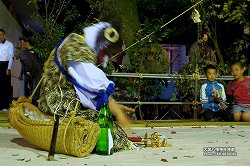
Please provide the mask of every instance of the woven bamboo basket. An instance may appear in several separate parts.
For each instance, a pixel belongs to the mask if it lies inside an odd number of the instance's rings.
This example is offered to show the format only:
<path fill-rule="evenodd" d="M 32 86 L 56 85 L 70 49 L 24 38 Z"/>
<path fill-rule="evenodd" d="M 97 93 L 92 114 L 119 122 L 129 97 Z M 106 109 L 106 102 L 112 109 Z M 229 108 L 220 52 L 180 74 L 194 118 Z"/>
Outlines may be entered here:
<path fill-rule="evenodd" d="M 54 115 L 48 115 L 43 113 L 36 107 L 30 103 L 28 99 L 24 97 L 20 97 L 17 101 L 13 101 L 9 111 L 9 119 L 12 126 L 23 136 L 25 140 L 45 150 L 49 151 L 53 131 L 54 119 Z M 57 153 L 65 154 L 80 157 L 84 157 L 90 154 L 93 150 L 96 144 L 100 131 L 98 124 L 88 120 L 78 117 L 72 116 L 68 118 L 60 118 L 60 120 L 55 151 Z M 37 120 L 31 119 L 25 115 L 25 110 L 33 111 L 37 115 L 41 116 L 45 119 L 41 120 Z"/>

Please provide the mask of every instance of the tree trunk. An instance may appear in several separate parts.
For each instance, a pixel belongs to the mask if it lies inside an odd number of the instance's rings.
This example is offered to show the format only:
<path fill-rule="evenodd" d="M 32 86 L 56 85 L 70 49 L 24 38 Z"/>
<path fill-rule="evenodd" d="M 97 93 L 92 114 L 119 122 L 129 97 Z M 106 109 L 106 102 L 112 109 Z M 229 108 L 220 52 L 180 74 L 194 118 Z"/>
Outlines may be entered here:
<path fill-rule="evenodd" d="M 95 5 L 98 4 L 98 9 L 100 14 L 99 18 L 103 20 L 101 21 L 106 21 L 112 23 L 118 30 L 120 34 L 120 36 L 124 41 L 124 42 L 127 47 L 134 43 L 136 40 L 136 32 L 137 32 L 140 25 L 140 24 L 137 7 L 137 1 L 135 0 L 99 0 L 98 2 L 95 0 L 88 0 L 88 1 L 91 5 Z"/>
<path fill-rule="evenodd" d="M 221 53 L 219 48 L 218 43 L 217 37 L 215 37 L 212 39 L 215 49 L 216 53 L 220 63 L 223 65 L 224 65 L 224 61 Z"/>

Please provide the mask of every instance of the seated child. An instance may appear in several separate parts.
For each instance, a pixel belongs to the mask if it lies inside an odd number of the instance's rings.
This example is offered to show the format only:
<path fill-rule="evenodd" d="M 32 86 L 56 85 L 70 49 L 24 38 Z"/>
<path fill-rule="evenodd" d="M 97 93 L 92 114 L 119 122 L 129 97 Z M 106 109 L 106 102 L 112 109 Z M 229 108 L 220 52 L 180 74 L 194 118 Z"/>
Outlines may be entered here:
<path fill-rule="evenodd" d="M 227 91 L 226 93 L 230 103 L 235 103 L 232 105 L 232 109 L 235 121 L 250 121 L 250 78 L 244 77 L 244 73 L 246 69 L 241 62 L 235 62 L 231 67 L 231 71 L 232 75 L 234 78 L 234 80 L 229 82 L 227 86 Z"/>
<path fill-rule="evenodd" d="M 206 83 L 203 84 L 200 90 L 200 99 L 202 103 L 202 107 L 204 111 L 203 116 L 204 120 L 207 121 L 213 121 L 215 117 L 220 117 L 222 120 L 227 121 L 231 121 L 232 117 L 230 112 L 226 110 L 227 106 L 222 102 L 226 102 L 226 97 L 225 93 L 224 86 L 216 81 L 217 73 L 217 68 L 209 63 L 204 69 L 205 74 L 206 78 L 207 78 Z"/>

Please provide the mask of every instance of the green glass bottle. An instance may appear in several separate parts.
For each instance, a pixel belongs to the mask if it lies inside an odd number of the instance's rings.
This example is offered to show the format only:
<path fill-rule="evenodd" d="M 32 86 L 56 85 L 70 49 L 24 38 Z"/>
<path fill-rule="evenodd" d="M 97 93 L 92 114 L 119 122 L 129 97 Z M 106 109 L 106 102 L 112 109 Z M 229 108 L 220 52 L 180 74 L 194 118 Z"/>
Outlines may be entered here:
<path fill-rule="evenodd" d="M 96 153 L 102 155 L 112 155 L 114 151 L 113 150 L 113 144 L 114 146 L 113 139 L 113 121 L 111 113 L 109 107 L 107 103 L 104 103 L 101 108 L 99 114 L 99 116 L 97 122 L 99 124 L 100 128 L 100 133 L 99 138 L 96 145 Z"/>

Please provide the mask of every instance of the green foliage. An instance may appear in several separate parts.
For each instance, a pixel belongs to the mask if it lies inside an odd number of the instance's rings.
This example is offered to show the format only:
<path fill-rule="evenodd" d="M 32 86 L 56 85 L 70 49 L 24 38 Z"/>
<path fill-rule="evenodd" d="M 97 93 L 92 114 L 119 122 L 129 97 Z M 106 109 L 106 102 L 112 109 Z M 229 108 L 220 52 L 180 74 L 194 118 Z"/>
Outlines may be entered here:
<path fill-rule="evenodd" d="M 34 49 L 38 54 L 43 61 L 46 61 L 51 52 L 55 47 L 63 38 L 65 29 L 63 25 L 56 24 L 52 21 L 51 20 L 53 19 L 47 19 L 46 27 L 45 25 L 44 28 L 44 33 L 42 34 L 35 32 L 34 33 L 33 37 L 32 35 L 32 40 L 34 44 Z M 44 21 L 44 19 L 39 20 L 42 21 Z M 50 27 L 54 26 L 53 27 L 53 28 Z"/>
<path fill-rule="evenodd" d="M 134 43 L 136 41 L 135 38 L 136 31 L 137 31 L 140 24 L 139 21 L 138 16 L 138 12 L 136 4 L 136 0 L 127 0 L 123 1 L 119 0 L 87 0 L 90 4 L 91 10 L 91 14 L 95 16 L 95 18 L 98 18 L 98 20 L 106 21 L 112 24 L 118 31 L 123 41 L 127 47 Z"/>
<path fill-rule="evenodd" d="M 75 27 L 74 28 L 73 32 L 78 34 L 82 34 L 83 32 L 83 27 L 86 27 L 91 25 L 93 23 L 90 23 L 86 21 L 87 22 L 83 22 L 77 23 Z"/>
<path fill-rule="evenodd" d="M 159 44 L 162 40 L 165 37 L 169 34 L 169 30 L 162 31 L 158 31 L 163 24 L 164 24 L 163 19 L 148 20 L 142 21 L 141 28 L 138 30 L 139 20 L 137 14 L 136 0 L 119 1 L 121 0 L 109 0 L 99 1 L 88 0 L 91 6 L 92 12 L 96 14 L 100 20 L 104 20 L 110 22 L 118 27 L 118 30 L 122 39 L 127 47 L 128 47 L 132 44 L 137 40 L 141 40 L 139 43 L 129 49 L 128 54 L 129 52 L 130 60 L 131 64 L 128 72 L 151 73 L 152 69 L 145 65 L 146 62 L 150 63 L 148 60 L 150 54 L 151 58 L 160 63 L 157 65 L 161 66 L 161 57 L 164 53 L 163 54 L 162 46 Z M 156 90 L 153 85 L 154 85 L 154 80 L 150 79 L 133 79 L 133 82 L 129 81 L 125 78 L 116 78 L 117 85 L 125 88 L 131 95 L 136 96 L 141 96 L 139 95 L 142 91 L 145 94 L 151 93 Z M 113 70 L 112 65 L 109 65 L 107 69 L 103 69 L 107 74 Z M 157 35 L 150 35 L 148 34 L 153 33 L 158 30 Z M 167 65 L 164 70 L 166 71 Z M 151 88 L 144 88 L 149 87 Z"/>
<path fill-rule="evenodd" d="M 31 39 L 33 43 L 34 47 L 34 49 L 38 54 L 42 60 L 46 61 L 50 53 L 65 36 L 65 29 L 66 31 L 65 24 L 67 22 L 72 22 L 77 16 L 79 14 L 76 9 L 76 6 L 72 5 L 70 7 L 70 0 L 65 0 L 67 1 L 59 1 L 54 3 L 49 1 L 44 1 L 40 3 L 45 3 L 41 6 L 45 8 L 39 13 L 37 12 L 32 15 L 32 18 L 38 22 L 43 28 L 43 33 L 33 32 L 34 34 Z M 28 3 L 33 3 L 37 8 L 38 10 L 37 3 L 40 1 L 34 0 L 32 0 Z M 63 22 L 60 22 L 60 17 L 64 17 Z"/>
<path fill-rule="evenodd" d="M 223 6 L 223 10 L 221 12 L 218 16 L 220 19 L 224 20 L 224 22 L 234 24 L 240 24 L 243 30 L 243 28 L 242 26 L 246 25 L 250 22 L 249 21 L 247 18 L 249 7 L 246 3 L 246 2 L 237 2 L 230 0 L 226 2 L 225 2 Z M 233 47 L 233 48 L 229 54 L 230 56 L 231 54 L 231 60 L 234 61 L 238 61 L 244 57 L 244 55 L 247 43 L 249 42 L 249 39 L 245 36 L 243 35 L 238 38 L 235 39 L 232 45 Z"/>
<path fill-rule="evenodd" d="M 108 75 L 111 75 L 115 70 L 115 68 L 111 61 L 109 61 L 106 68 L 105 69 L 102 65 L 98 67 L 102 70 L 102 71 Z"/>
<path fill-rule="evenodd" d="M 163 23 L 162 19 L 157 19 L 152 22 L 150 22 L 150 20 L 145 19 L 145 21 L 141 26 L 136 35 L 136 39 L 140 39 L 140 42 L 133 48 L 131 52 L 134 55 L 130 57 L 131 65 L 130 69 L 132 72 L 149 73 L 165 73 L 167 69 L 169 66 L 169 64 L 166 65 L 168 66 L 164 66 L 162 59 L 163 56 L 166 56 L 164 50 L 161 45 L 162 39 L 167 36 L 170 32 L 172 30 L 160 31 L 159 30 Z M 156 61 L 156 63 L 160 66 L 162 65 L 166 68 L 162 71 L 155 71 L 153 67 L 147 66 L 147 63 L 152 63 L 152 61 Z"/>
<path fill-rule="evenodd" d="M 150 43 L 154 42 L 156 43 L 160 43 L 164 40 L 163 39 L 170 35 L 173 31 L 173 30 L 169 28 L 161 29 L 161 26 L 165 24 L 165 18 L 164 16 L 160 18 L 158 18 L 153 20 L 146 18 L 144 20 L 141 24 L 140 29 L 139 29 L 137 34 L 137 38 L 141 38 L 141 39 L 146 37 L 146 42 L 150 42 Z"/>
<path fill-rule="evenodd" d="M 176 17 L 191 6 L 193 5 L 193 2 L 189 0 L 177 0 L 179 1 L 173 0 L 137 0 L 138 5 L 139 17 L 142 24 L 147 21 L 153 24 L 154 26 L 154 22 L 157 22 L 157 20 L 160 20 L 161 24 L 161 26 L 168 22 Z M 191 42 L 196 39 L 195 34 L 196 36 L 196 24 L 192 24 L 193 21 L 192 21 L 191 17 L 192 11 L 191 11 L 182 15 L 177 19 L 173 21 L 169 24 L 163 28 L 162 28 L 160 32 L 166 31 L 167 35 L 168 36 L 161 36 L 162 40 L 162 43 L 171 43 L 180 44 L 178 43 L 184 44 L 182 43 L 187 44 Z M 158 28 L 160 27 L 155 26 Z"/>
<path fill-rule="evenodd" d="M 185 44 L 188 46 L 196 40 L 196 36 L 200 33 L 202 29 L 207 29 L 209 32 L 210 39 L 212 39 L 216 53 L 222 63 L 218 63 L 219 73 L 221 75 L 230 75 L 230 63 L 242 59 L 246 45 L 249 40 L 243 33 L 242 27 L 248 22 L 249 0 L 229 0 L 225 1 L 215 0 L 205 1 L 195 8 L 200 12 L 202 22 L 199 24 L 194 24 L 191 18 L 191 12 L 182 16 L 165 27 L 163 29 L 159 30 L 161 26 L 178 15 L 180 11 L 184 11 L 194 3 L 194 1 L 181 0 L 175 1 L 177 0 L 168 1 L 170 0 L 137 0 L 137 5 L 139 17 L 141 24 L 141 26 L 137 34 L 136 39 L 138 40 L 146 38 L 145 40 L 139 42 L 136 46 L 132 48 L 132 56 L 130 57 L 131 63 L 130 72 L 140 72 L 138 73 L 148 72 L 145 62 L 147 61 L 148 53 L 151 47 L 155 47 L 159 43 L 180 43 Z M 178 90 L 184 94 L 188 93 L 193 95 L 195 87 L 194 79 L 178 79 L 177 84 Z M 194 64 L 187 63 L 184 68 L 183 71 L 178 74 L 182 76 L 195 73 L 195 69 Z M 137 80 L 132 85 L 130 81 L 126 87 L 137 86 L 149 86 L 153 85 L 153 82 L 143 80 L 139 81 L 141 79 L 134 79 Z M 92 3 L 95 10 L 100 12 L 103 8 L 98 3 L 100 0 L 96 1 L 90 0 L 96 3 Z M 203 74 L 203 66 L 201 65 L 198 70 L 200 74 Z M 105 15 L 109 15 L 108 9 L 107 11 Z M 146 36 L 154 32 L 154 35 Z"/>
<path fill-rule="evenodd" d="M 245 16 L 246 16 L 248 12 L 247 8 L 248 6 L 245 2 L 237 4 L 234 1 L 230 0 L 224 3 L 222 12 L 218 15 L 219 18 L 224 20 L 224 22 L 230 22 L 242 24 L 246 23 L 246 19 Z"/>
<path fill-rule="evenodd" d="M 182 16 L 165 27 L 161 29 L 161 26 L 172 19 L 192 5 L 194 1 L 180 0 L 129 0 L 125 1 L 117 0 L 87 0 L 91 6 L 91 10 L 90 14 L 92 18 L 96 18 L 116 24 L 121 35 L 124 40 L 127 47 L 137 41 L 141 41 L 129 50 L 131 65 L 128 72 L 149 73 L 153 71 L 145 65 L 148 60 L 149 52 L 155 60 L 159 61 L 162 54 L 160 43 L 182 43 L 188 46 L 196 40 L 196 34 L 203 28 L 207 28 L 211 37 L 218 55 L 221 51 L 221 60 L 226 59 L 229 63 L 219 64 L 220 75 L 229 75 L 229 64 L 233 61 L 242 59 L 245 47 L 248 39 L 244 37 L 242 33 L 234 32 L 236 26 L 240 32 L 243 26 L 249 22 L 247 17 L 249 9 L 248 5 L 249 1 L 242 0 L 234 1 L 230 0 L 224 1 L 214 0 L 206 1 L 195 8 L 199 10 L 201 15 L 202 23 L 198 24 L 194 24 L 191 18 L 191 12 Z M 75 6 L 69 7 L 68 4 L 69 1 L 57 1 L 66 3 L 56 5 L 56 10 L 50 10 L 51 5 L 47 1 L 45 13 L 42 15 L 36 13 L 35 17 L 44 28 L 44 33 L 34 35 L 35 48 L 44 61 L 48 56 L 50 52 L 65 35 L 65 22 L 73 21 L 77 14 Z M 128 90 L 131 95 L 137 96 L 142 92 L 148 95 L 158 91 L 153 79 L 133 79 L 133 81 L 122 78 L 117 80 L 118 84 Z M 177 83 L 177 87 L 180 92 L 184 94 L 188 93 L 193 94 L 195 88 L 194 79 L 180 79 Z M 195 72 L 195 68 L 193 64 L 187 63 L 180 75 L 183 76 Z M 73 32 L 82 33 L 82 27 L 90 23 L 78 23 Z M 110 75 L 114 69 L 110 63 L 108 68 L 103 70 Z M 39 0 L 31 0 L 30 3 L 36 4 Z M 59 22 L 58 18 L 63 15 L 63 22 Z M 202 73 L 203 66 L 199 66 L 199 72 Z M 157 49 L 153 53 L 152 49 Z M 136 30 L 139 33 L 135 34 Z M 137 1 L 137 8 L 135 5 Z"/>
<path fill-rule="evenodd" d="M 181 95 L 185 96 L 187 94 L 194 94 L 195 84 L 194 85 L 194 80 L 192 79 L 187 78 L 188 73 L 192 72 L 192 74 L 195 70 L 195 67 L 189 63 L 188 63 L 184 65 L 183 70 L 179 73 L 178 74 L 180 78 L 176 80 L 175 84 L 177 89 L 178 89 L 178 91 Z"/>
<path fill-rule="evenodd" d="M 202 21 L 198 26 L 198 31 L 204 28 L 208 30 L 208 34 L 214 45 L 215 50 L 219 60 L 223 64 L 225 59 L 227 63 L 231 63 L 234 61 L 239 59 L 244 54 L 246 47 L 247 43 L 249 40 L 243 33 L 243 27 L 248 24 L 249 20 L 249 6 L 246 1 L 242 0 L 233 0 L 235 1 L 229 0 L 225 1 L 211 0 L 212 1 L 207 1 L 198 7 L 201 15 Z"/>

